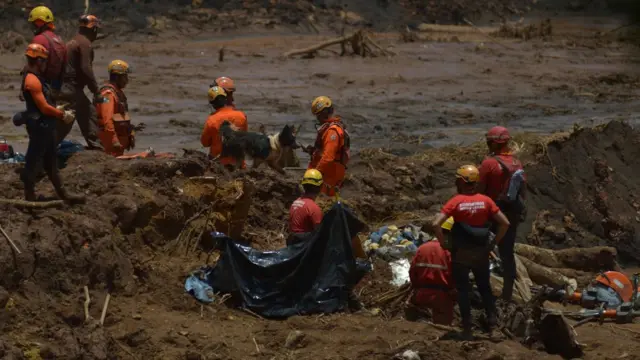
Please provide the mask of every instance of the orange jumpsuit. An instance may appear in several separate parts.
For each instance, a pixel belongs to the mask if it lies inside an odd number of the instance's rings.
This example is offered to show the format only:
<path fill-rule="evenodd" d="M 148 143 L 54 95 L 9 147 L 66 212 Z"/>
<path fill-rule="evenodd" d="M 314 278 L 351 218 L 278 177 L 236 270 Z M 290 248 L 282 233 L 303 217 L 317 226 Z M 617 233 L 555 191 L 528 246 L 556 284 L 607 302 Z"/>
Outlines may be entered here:
<path fill-rule="evenodd" d="M 349 149 L 350 143 L 349 136 L 342 123 L 340 117 L 336 116 L 328 120 L 319 128 L 315 144 L 315 149 L 311 157 L 308 169 L 316 169 L 322 173 L 324 183 L 321 190 L 325 194 L 331 196 L 335 195 L 336 189 L 341 187 L 346 173 L 346 167 L 349 160 Z"/>
<path fill-rule="evenodd" d="M 96 108 L 100 130 L 98 136 L 102 145 L 107 153 L 114 156 L 119 156 L 123 155 L 125 150 L 134 148 L 134 135 L 130 117 L 128 111 L 127 99 L 124 93 L 113 84 L 107 84 L 99 90 L 100 96 L 96 101 Z M 117 142 L 121 144 L 121 149 L 115 149 L 113 144 Z"/>
<path fill-rule="evenodd" d="M 210 148 L 209 154 L 212 159 L 220 155 L 222 151 L 222 141 L 219 132 L 221 126 L 224 121 L 228 121 L 241 131 L 248 131 L 247 117 L 243 112 L 235 109 L 235 107 L 227 105 L 219 109 L 209 116 L 205 124 L 201 138 L 202 146 Z M 224 157 L 219 159 L 223 165 L 235 165 L 235 159 L 231 157 Z M 243 161 L 243 169 L 246 165 Z"/>

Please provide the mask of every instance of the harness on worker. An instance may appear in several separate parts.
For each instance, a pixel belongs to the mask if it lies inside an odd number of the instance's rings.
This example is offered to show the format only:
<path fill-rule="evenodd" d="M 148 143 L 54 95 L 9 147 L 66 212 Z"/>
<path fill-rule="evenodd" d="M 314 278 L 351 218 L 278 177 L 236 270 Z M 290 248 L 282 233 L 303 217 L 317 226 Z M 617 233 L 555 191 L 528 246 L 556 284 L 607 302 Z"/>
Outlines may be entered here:
<path fill-rule="evenodd" d="M 508 217 L 510 221 L 517 220 L 522 221 L 526 215 L 526 204 L 522 194 L 525 184 L 524 171 L 519 160 L 515 160 L 508 166 L 497 154 L 491 157 L 496 160 L 502 169 L 502 190 L 495 202 L 503 213 Z"/>
<path fill-rule="evenodd" d="M 322 140 L 326 131 L 333 130 L 339 138 L 340 143 L 339 158 L 334 160 L 342 165 L 346 168 L 350 158 L 350 138 L 345 126 L 341 121 L 337 121 L 333 122 L 329 122 L 322 125 L 318 130 L 318 135 L 315 144 L 315 150 L 322 150 L 323 146 Z M 342 133 L 342 136 L 340 135 L 338 130 L 332 127 L 337 127 L 341 129 Z"/>
<path fill-rule="evenodd" d="M 488 265 L 490 249 L 490 223 L 483 226 L 473 226 L 460 222 L 456 221 L 451 230 L 452 248 L 452 258 L 454 262 L 463 264 L 472 267 L 484 265 Z"/>
<path fill-rule="evenodd" d="M 117 104 L 112 118 L 115 132 L 119 136 L 131 136 L 133 132 L 133 127 L 131 124 L 131 120 L 128 111 L 128 105 L 126 95 L 112 84 L 106 84 L 99 89 L 99 94 L 102 94 L 106 92 L 111 92 L 117 98 Z M 104 103 L 108 102 L 108 98 L 104 96 L 100 96 L 96 99 L 96 103 Z"/>

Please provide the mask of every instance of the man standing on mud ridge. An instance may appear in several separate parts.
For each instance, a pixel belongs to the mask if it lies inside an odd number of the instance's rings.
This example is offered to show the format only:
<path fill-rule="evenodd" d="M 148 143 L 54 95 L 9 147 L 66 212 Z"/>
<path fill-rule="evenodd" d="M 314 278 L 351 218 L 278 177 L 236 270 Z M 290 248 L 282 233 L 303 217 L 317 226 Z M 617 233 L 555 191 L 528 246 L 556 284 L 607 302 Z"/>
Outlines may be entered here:
<path fill-rule="evenodd" d="M 458 194 L 448 201 L 437 216 L 433 223 L 435 233 L 441 244 L 445 245 L 445 238 L 441 227 L 449 217 L 453 217 L 454 224 L 451 230 L 452 254 L 452 267 L 453 277 L 458 293 L 458 302 L 462 318 L 463 338 L 472 339 L 472 333 L 469 271 L 473 272 L 474 278 L 483 303 L 491 336 L 497 336 L 494 332 L 497 323 L 495 302 L 490 285 L 490 269 L 489 265 L 490 243 L 490 231 L 491 223 L 495 222 L 498 228 L 495 240 L 499 244 L 502 240 L 509 227 L 509 221 L 493 201 L 488 197 L 477 192 L 476 187 L 479 178 L 479 171 L 474 165 L 463 165 L 456 171 L 456 185 Z"/>
<path fill-rule="evenodd" d="M 312 102 L 311 109 L 312 113 L 316 116 L 318 128 L 315 144 L 306 148 L 305 151 L 311 155 L 311 160 L 307 169 L 317 169 L 322 174 L 324 182 L 321 191 L 328 196 L 334 196 L 342 185 L 345 177 L 347 165 L 350 157 L 350 139 L 345 127 L 339 116 L 334 115 L 334 109 L 331 99 L 325 96 L 319 96 Z"/>
<path fill-rule="evenodd" d="M 505 301 L 511 301 L 516 274 L 516 267 L 514 251 L 517 229 L 525 213 L 524 195 L 526 190 L 524 185 L 525 179 L 522 163 L 511 153 L 509 147 L 510 135 L 507 129 L 498 125 L 490 129 L 485 136 L 490 155 L 484 159 L 479 169 L 480 173 L 480 183 L 478 188 L 479 192 L 488 196 L 494 201 L 509 220 L 510 226 L 503 240 L 498 246 L 504 273 L 504 285 L 501 298 Z"/>
<path fill-rule="evenodd" d="M 60 176 L 57 164 L 56 137 L 56 122 L 60 121 L 67 122 L 73 122 L 73 111 L 55 108 L 50 85 L 43 79 L 46 72 L 49 54 L 45 47 L 40 44 L 31 43 L 27 48 L 25 54 L 27 58 L 27 63 L 21 87 L 26 105 L 26 111 L 16 114 L 13 121 L 16 126 L 26 125 L 29 138 L 29 143 L 25 158 L 25 164 L 21 178 L 23 182 L 26 201 L 36 201 L 35 186 L 38 174 L 39 164 L 42 164 L 59 198 L 70 203 L 79 203 L 84 201 L 84 197 L 68 193 L 64 188 Z"/>
<path fill-rule="evenodd" d="M 94 106 L 84 93 L 84 87 L 87 87 L 94 97 L 99 95 L 98 85 L 93 70 L 94 51 L 91 43 L 96 40 L 100 23 L 98 18 L 93 15 L 82 15 L 79 20 L 79 31 L 67 45 L 67 61 L 65 71 L 63 93 L 64 98 L 71 103 L 70 107 L 76 110 L 76 119 L 89 150 L 104 150 L 97 136 L 98 130 L 97 119 Z M 74 124 L 59 124 L 57 142 L 60 143 L 69 133 Z"/>
<path fill-rule="evenodd" d="M 66 46 L 61 38 L 55 32 L 54 17 L 50 9 L 44 6 L 38 6 L 33 8 L 29 15 L 28 20 L 33 26 L 34 37 L 32 43 L 40 44 L 48 51 L 47 68 L 46 73 L 43 74 L 43 79 L 51 86 L 52 94 L 55 97 L 61 88 L 64 74 L 64 66 L 66 59 Z M 22 91 L 19 98 L 24 101 Z"/>
<path fill-rule="evenodd" d="M 248 131 L 248 127 L 246 115 L 241 111 L 236 110 L 233 105 L 229 105 L 228 95 L 224 89 L 220 86 L 212 86 L 208 91 L 208 98 L 213 111 L 208 118 L 205 124 L 201 138 L 201 144 L 205 147 L 209 147 L 209 160 L 220 158 L 220 162 L 229 170 L 232 171 L 236 163 L 236 159 L 232 157 L 220 157 L 222 150 L 222 140 L 220 134 L 220 127 L 224 121 L 228 121 L 240 131 Z M 247 167 L 243 159 L 242 168 Z"/>
<path fill-rule="evenodd" d="M 131 124 L 131 119 L 128 112 L 128 105 L 127 98 L 123 91 L 129 80 L 128 75 L 130 71 L 129 66 L 125 61 L 119 60 L 113 60 L 108 66 L 109 82 L 100 88 L 99 95 L 95 98 L 97 118 L 100 129 L 98 135 L 105 152 L 116 157 L 123 155 L 125 150 L 129 150 L 135 148 L 135 130 L 138 129 Z"/>

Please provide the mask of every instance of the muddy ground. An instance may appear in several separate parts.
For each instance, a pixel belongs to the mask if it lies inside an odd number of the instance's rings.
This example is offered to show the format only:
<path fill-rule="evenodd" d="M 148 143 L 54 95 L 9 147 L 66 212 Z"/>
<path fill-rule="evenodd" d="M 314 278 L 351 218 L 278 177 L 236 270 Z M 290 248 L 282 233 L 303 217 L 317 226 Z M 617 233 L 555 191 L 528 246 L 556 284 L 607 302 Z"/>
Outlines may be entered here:
<path fill-rule="evenodd" d="M 165 41 L 152 34 L 147 41 L 124 42 L 116 36 L 97 44 L 96 73 L 104 80 L 108 61 L 118 57 L 130 62 L 135 70 L 128 93 L 134 118 L 148 125 L 139 136 L 138 147 L 181 153 L 182 148 L 199 150 L 198 137 L 207 114 L 206 89 L 215 76 L 226 75 L 236 79 L 238 107 L 247 112 L 252 130 L 264 123 L 271 132 L 287 124 L 302 124 L 301 143 L 309 144 L 315 135 L 308 104 L 317 95 L 329 95 L 348 124 L 356 153 L 343 194 L 346 203 L 371 227 L 390 222 L 426 224 L 452 192 L 451 171 L 463 162 L 480 162 L 486 150 L 476 142 L 488 127 L 502 123 L 517 132 L 530 181 L 531 202 L 527 221 L 521 226 L 518 241 L 557 248 L 608 244 L 618 248 L 623 265 L 640 263 L 637 238 L 640 204 L 635 170 L 639 165 L 639 133 L 634 129 L 640 110 L 636 49 L 612 36 L 596 37 L 597 33 L 616 26 L 618 21 L 598 19 L 585 28 L 583 20 L 552 20 L 553 33 L 523 41 L 509 36 L 496 39 L 487 36 L 497 28 L 432 27 L 407 44 L 396 33 L 376 34 L 376 41 L 399 54 L 394 57 L 364 58 L 321 52 L 313 59 L 282 59 L 282 52 L 318 42 L 326 37 L 293 35 L 201 35 L 197 38 Z M 0 222 L 24 253 L 15 255 L 5 242 L 0 242 L 0 359 L 307 359 L 389 359 L 406 348 L 420 351 L 424 358 L 479 359 L 555 358 L 510 341 L 495 344 L 484 341 L 464 343 L 444 339 L 443 332 L 422 324 L 367 312 L 295 318 L 272 322 L 219 305 L 201 307 L 183 291 L 183 279 L 192 270 L 216 258 L 201 251 L 172 253 L 174 241 L 186 228 L 191 242 L 210 227 L 201 217 L 185 226 L 188 220 L 215 202 L 216 226 L 223 228 L 234 203 L 240 179 L 250 179 L 256 190 L 243 238 L 259 248 L 274 249 L 283 245 L 287 208 L 297 195 L 297 173 L 294 169 L 286 179 L 265 168 L 229 175 L 197 153 L 175 160 L 118 161 L 102 154 L 86 152 L 73 157 L 62 173 L 70 190 L 87 194 L 88 204 L 68 208 L 28 211 L 0 204 Z M 586 345 L 586 359 L 632 358 L 638 351 L 636 325 L 586 325 L 578 329 L 578 340 Z M 13 128 L 8 118 L 23 106 L 17 99 L 19 55 L 5 51 L 0 57 L 1 133 L 22 150 L 26 145 L 24 130 Z M 358 288 L 367 306 L 377 293 L 389 290 L 387 270 L 379 266 Z M 4 198 L 19 199 L 23 189 L 12 165 L 0 172 Z M 83 319 L 84 285 L 91 291 L 91 318 L 98 319 L 106 292 L 112 296 L 103 328 Z M 300 345 L 285 348 L 286 337 L 295 329 L 306 334 Z M 206 175 L 217 178 L 214 185 L 198 185 L 187 178 Z M 46 180 L 37 185 L 39 192 L 50 197 L 54 193 Z M 219 49 L 225 47 L 224 62 L 218 62 Z M 76 127 L 71 138 L 82 139 Z"/>

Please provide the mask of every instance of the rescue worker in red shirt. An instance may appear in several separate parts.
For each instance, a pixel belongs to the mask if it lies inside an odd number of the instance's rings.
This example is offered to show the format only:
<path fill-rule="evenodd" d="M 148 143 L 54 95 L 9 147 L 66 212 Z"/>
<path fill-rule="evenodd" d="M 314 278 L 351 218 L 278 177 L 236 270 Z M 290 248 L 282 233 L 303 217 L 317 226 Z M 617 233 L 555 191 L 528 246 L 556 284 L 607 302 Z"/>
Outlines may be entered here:
<path fill-rule="evenodd" d="M 205 147 L 209 147 L 209 159 L 215 159 L 219 158 L 222 151 L 222 140 L 219 132 L 221 126 L 224 121 L 229 121 L 234 127 L 240 131 L 248 131 L 248 127 L 246 115 L 242 112 L 237 110 L 232 106 L 228 105 L 226 92 L 221 86 L 213 86 L 208 91 L 208 96 L 209 102 L 214 111 L 208 118 L 205 124 L 201 138 L 201 144 Z M 228 170 L 233 170 L 236 160 L 232 157 L 224 157 L 219 160 Z M 243 160 L 243 169 L 246 165 Z"/>
<path fill-rule="evenodd" d="M 499 244 L 502 240 L 509 227 L 509 221 L 492 199 L 482 194 L 477 193 L 476 186 L 479 179 L 479 171 L 474 165 L 463 165 L 456 171 L 456 185 L 458 193 L 446 203 L 434 221 L 433 226 L 438 239 L 443 245 L 445 240 L 441 227 L 448 217 L 453 217 L 455 223 L 452 228 L 451 234 L 452 246 L 452 267 L 453 277 L 458 294 L 458 302 L 462 318 L 463 331 L 462 335 L 466 339 L 472 338 L 469 272 L 473 272 L 475 281 L 481 296 L 488 321 L 489 329 L 493 336 L 496 324 L 496 313 L 495 304 L 490 285 L 489 254 L 491 250 L 491 246 L 489 238 L 491 222 L 495 222 L 498 226 L 495 241 Z"/>
<path fill-rule="evenodd" d="M 98 136 L 106 153 L 116 157 L 123 155 L 125 150 L 129 150 L 135 147 L 135 127 L 131 124 L 131 120 L 128 110 L 128 105 L 127 98 L 123 91 L 128 83 L 130 70 L 129 65 L 125 62 L 121 60 L 113 60 L 108 66 L 109 82 L 100 88 L 99 95 L 95 98 L 97 118 L 100 129 Z"/>
<path fill-rule="evenodd" d="M 345 127 L 340 117 L 334 115 L 334 108 L 331 100 L 325 96 L 320 96 L 313 101 L 311 107 L 312 113 L 316 116 L 318 124 L 317 136 L 314 146 L 309 146 L 305 151 L 311 154 L 311 160 L 307 169 L 317 169 L 322 174 L 324 182 L 321 191 L 328 196 L 333 196 L 337 194 L 338 189 L 342 187 L 346 172 L 347 165 L 350 157 L 350 139 Z"/>
<path fill-rule="evenodd" d="M 491 155 L 484 159 L 479 169 L 480 173 L 479 192 L 488 196 L 494 201 L 509 220 L 510 226 L 505 236 L 498 246 L 504 274 L 504 285 L 501 298 L 506 301 L 511 301 L 516 274 L 516 267 L 514 249 L 518 225 L 521 221 L 525 211 L 524 204 L 525 188 L 524 184 L 525 180 L 522 163 L 511 153 L 509 147 L 510 135 L 507 129 L 499 125 L 490 129 L 486 135 L 486 141 Z M 515 190 L 511 201 L 508 195 L 510 185 Z"/>
<path fill-rule="evenodd" d="M 416 254 L 411 263 L 409 274 L 412 287 L 414 291 L 411 299 L 411 303 L 418 308 L 425 308 L 430 310 L 432 315 L 432 321 L 437 324 L 450 325 L 453 320 L 455 297 L 452 273 L 451 254 L 442 245 L 437 239 L 425 243 L 419 247 Z M 453 219 L 449 218 L 441 226 L 443 230 L 449 232 L 454 224 Z"/>
<path fill-rule="evenodd" d="M 54 17 L 50 9 L 44 6 L 37 6 L 31 10 L 27 21 L 32 24 L 34 35 L 32 42 L 43 46 L 48 52 L 47 67 L 46 71 L 41 77 L 51 86 L 52 94 L 55 98 L 62 86 L 64 71 L 64 65 L 66 61 L 66 46 L 62 39 L 55 33 Z"/>
<path fill-rule="evenodd" d="M 318 170 L 310 169 L 305 172 L 301 185 L 304 190 L 302 196 L 293 202 L 290 208 L 289 229 L 291 235 L 287 241 L 287 246 L 300 241 L 305 234 L 315 231 L 322 221 L 323 215 L 322 211 L 315 201 L 320 192 L 321 187 L 323 182 L 322 175 Z"/>
<path fill-rule="evenodd" d="M 72 122 L 74 116 L 73 111 L 56 108 L 52 98 L 50 84 L 44 80 L 49 53 L 43 45 L 34 43 L 28 45 L 25 54 L 27 58 L 27 63 L 21 88 L 26 105 L 26 111 L 14 115 L 14 124 L 18 126 L 26 125 L 29 141 L 28 147 L 25 157 L 25 164 L 21 178 L 24 184 L 25 200 L 30 201 L 36 201 L 35 186 L 40 163 L 42 164 L 59 198 L 70 203 L 79 203 L 84 201 L 84 197 L 68 193 L 63 186 L 59 173 L 57 163 L 56 121 Z"/>
<path fill-rule="evenodd" d="M 98 150 L 103 150 L 98 134 L 99 128 L 95 105 L 87 97 L 83 91 L 86 86 L 93 95 L 92 100 L 99 96 L 99 86 L 93 71 L 94 51 L 91 43 L 96 40 L 100 26 L 100 20 L 95 15 L 82 15 L 79 20 L 78 32 L 67 45 L 67 59 L 65 70 L 63 92 L 64 98 L 76 112 L 77 123 L 87 144 L 87 149 Z M 58 126 L 58 144 L 71 132 L 73 124 L 63 125 Z"/>

